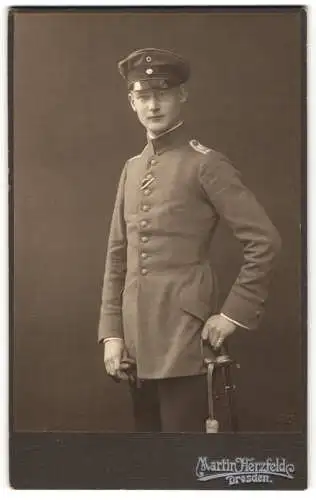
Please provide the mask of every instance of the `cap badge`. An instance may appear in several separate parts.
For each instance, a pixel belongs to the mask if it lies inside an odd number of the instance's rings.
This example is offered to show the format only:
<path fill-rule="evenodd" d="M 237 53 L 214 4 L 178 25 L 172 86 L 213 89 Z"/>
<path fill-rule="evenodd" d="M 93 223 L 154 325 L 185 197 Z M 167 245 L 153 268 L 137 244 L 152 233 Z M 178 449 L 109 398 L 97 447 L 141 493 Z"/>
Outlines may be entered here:
<path fill-rule="evenodd" d="M 146 58 L 146 62 L 151 62 L 151 60 L 152 60 L 150 56 L 147 56 Z"/>
<path fill-rule="evenodd" d="M 145 70 L 146 74 L 151 75 L 153 73 L 153 69 L 152 68 L 148 68 Z"/>

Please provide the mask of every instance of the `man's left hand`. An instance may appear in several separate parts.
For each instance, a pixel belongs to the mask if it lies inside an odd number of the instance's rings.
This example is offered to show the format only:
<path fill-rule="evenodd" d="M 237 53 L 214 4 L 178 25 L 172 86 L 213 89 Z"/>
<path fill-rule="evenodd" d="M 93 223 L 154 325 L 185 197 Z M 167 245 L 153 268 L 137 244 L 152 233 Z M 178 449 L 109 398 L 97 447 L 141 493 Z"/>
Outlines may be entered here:
<path fill-rule="evenodd" d="M 219 349 L 226 338 L 234 332 L 236 328 L 235 324 L 224 317 L 220 315 L 214 315 L 209 318 L 206 322 L 202 331 L 202 340 L 207 340 L 208 339 L 211 345 L 215 349 Z"/>

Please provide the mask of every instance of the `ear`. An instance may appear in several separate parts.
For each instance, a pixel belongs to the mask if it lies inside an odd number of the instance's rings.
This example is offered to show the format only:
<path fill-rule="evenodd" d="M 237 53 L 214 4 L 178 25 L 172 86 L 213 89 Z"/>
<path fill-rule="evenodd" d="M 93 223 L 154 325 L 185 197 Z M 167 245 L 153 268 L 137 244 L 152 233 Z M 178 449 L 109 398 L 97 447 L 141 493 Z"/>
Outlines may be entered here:
<path fill-rule="evenodd" d="M 188 98 L 188 92 L 187 87 L 183 84 L 181 84 L 179 88 L 180 96 L 180 102 L 183 103 L 187 102 Z"/>
<path fill-rule="evenodd" d="M 134 102 L 134 98 L 132 92 L 129 92 L 128 97 L 130 104 L 134 112 L 135 111 L 136 113 L 136 108 Z"/>

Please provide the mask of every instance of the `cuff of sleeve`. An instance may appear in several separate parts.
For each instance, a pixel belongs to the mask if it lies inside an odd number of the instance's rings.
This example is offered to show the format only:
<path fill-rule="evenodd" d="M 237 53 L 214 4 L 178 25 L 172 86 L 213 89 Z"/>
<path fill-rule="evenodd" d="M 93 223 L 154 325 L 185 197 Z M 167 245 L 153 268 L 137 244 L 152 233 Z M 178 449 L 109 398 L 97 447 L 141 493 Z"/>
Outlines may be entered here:
<path fill-rule="evenodd" d="M 220 313 L 220 315 L 237 326 L 238 326 L 245 329 L 249 330 L 249 326 L 248 328 L 246 325 L 244 325 L 237 321 L 229 317 L 223 313 Z"/>
<path fill-rule="evenodd" d="M 262 304 L 259 304 L 257 300 L 255 301 L 250 301 L 242 297 L 234 291 L 231 291 L 223 305 L 220 312 L 228 318 L 233 318 L 235 322 L 237 322 L 245 328 L 252 330 L 257 329 L 262 318 L 264 310 Z"/>
<path fill-rule="evenodd" d="M 123 339 L 119 337 L 110 337 L 102 339 L 103 344 L 104 344 L 109 341 L 112 340 L 118 340 L 122 342 L 123 342 Z"/>

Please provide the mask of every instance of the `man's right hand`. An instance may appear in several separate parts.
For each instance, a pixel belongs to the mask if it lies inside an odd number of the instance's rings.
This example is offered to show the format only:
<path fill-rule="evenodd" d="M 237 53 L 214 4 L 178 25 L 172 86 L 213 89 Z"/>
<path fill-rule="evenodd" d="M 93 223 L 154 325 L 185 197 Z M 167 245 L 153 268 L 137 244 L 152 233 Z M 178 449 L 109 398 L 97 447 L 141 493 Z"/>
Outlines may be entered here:
<path fill-rule="evenodd" d="M 107 340 L 104 344 L 104 362 L 106 371 L 108 375 L 113 376 L 117 375 L 120 365 L 123 354 L 124 348 L 124 341 L 120 338 L 115 338 Z"/>

